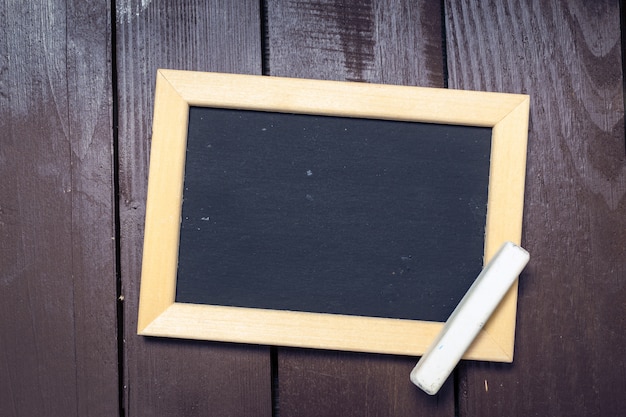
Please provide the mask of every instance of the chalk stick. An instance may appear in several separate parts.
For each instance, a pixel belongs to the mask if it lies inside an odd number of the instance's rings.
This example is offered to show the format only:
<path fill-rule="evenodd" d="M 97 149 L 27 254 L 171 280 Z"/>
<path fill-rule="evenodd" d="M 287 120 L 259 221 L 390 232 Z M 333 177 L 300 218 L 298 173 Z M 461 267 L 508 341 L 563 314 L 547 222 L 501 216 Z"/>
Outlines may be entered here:
<path fill-rule="evenodd" d="M 439 390 L 507 292 L 515 281 L 528 262 L 529 258 L 528 252 L 522 248 L 510 242 L 506 242 L 481 272 L 446 322 L 443 328 L 413 369 L 410 375 L 410 380 L 416 385 L 430 395 L 436 394 Z"/>

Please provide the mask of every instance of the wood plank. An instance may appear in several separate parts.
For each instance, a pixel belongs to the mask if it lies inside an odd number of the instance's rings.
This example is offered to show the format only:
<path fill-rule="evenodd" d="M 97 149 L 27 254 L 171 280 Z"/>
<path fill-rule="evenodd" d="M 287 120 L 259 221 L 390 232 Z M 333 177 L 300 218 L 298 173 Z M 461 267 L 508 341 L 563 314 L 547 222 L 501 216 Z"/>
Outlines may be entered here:
<path fill-rule="evenodd" d="M 72 270 L 74 281 L 75 350 L 77 366 L 77 389 L 78 401 L 77 412 L 78 416 L 103 415 L 117 415 L 119 407 L 117 327 L 116 296 L 116 269 L 114 231 L 113 142 L 112 125 L 111 9 L 108 1 L 87 2 L 72 0 L 67 3 L 67 80 L 69 111 L 68 131 L 71 143 L 72 247 Z"/>
<path fill-rule="evenodd" d="M 359 6 L 347 1 L 314 1 L 268 2 L 267 67 L 270 75 L 309 78 L 362 81 L 434 87 L 443 87 L 443 62 L 441 46 L 441 12 L 439 3 L 426 1 L 359 2 Z M 418 358 L 391 356 L 296 349 L 278 349 L 278 407 L 282 415 L 314 416 L 325 415 L 359 416 L 368 415 L 454 415 L 454 395 L 451 381 L 447 383 L 438 396 L 430 397 L 410 383 L 409 375 Z"/>
<path fill-rule="evenodd" d="M 268 3 L 267 59 L 269 75 L 319 79 L 359 81 L 432 87 L 442 87 L 444 82 L 441 31 L 441 8 L 438 2 L 401 0 L 379 1 L 369 0 L 356 3 L 345 0 L 298 0 L 294 1 L 274 1 Z"/>
<path fill-rule="evenodd" d="M 125 405 L 128 415 L 138 416 L 223 415 L 269 416 L 271 412 L 271 377 L 269 348 L 265 347 L 147 338 L 136 335 L 144 219 L 154 92 L 157 68 L 164 68 L 243 73 L 259 73 L 261 69 L 259 2 L 250 0 L 239 2 L 224 0 L 186 2 L 184 7 L 162 0 L 140 1 L 119 1 L 116 6 L 117 34 L 118 77 L 121 254 L 124 306 L 125 360 Z"/>
<path fill-rule="evenodd" d="M 33 415 L 116 415 L 118 410 L 117 362 L 115 302 L 115 265 L 113 240 L 111 125 L 110 102 L 111 97 L 108 1 L 86 3 L 36 2 L 9 2 L 0 9 L 0 128 L 4 135 L 0 149 L 0 254 L 2 274 L 0 280 L 0 370 L 0 414 L 4 416 Z"/>
<path fill-rule="evenodd" d="M 436 396 L 429 396 L 410 382 L 409 375 L 418 360 L 414 357 L 395 356 L 282 348 L 278 350 L 278 391 L 277 404 L 281 415 L 292 416 L 413 416 L 454 416 L 454 392 L 452 383 L 448 382 Z"/>
<path fill-rule="evenodd" d="M 529 93 L 531 97 L 531 114 L 523 243 L 531 255 L 530 267 L 521 275 L 516 354 L 513 365 L 468 363 L 463 366 L 460 401 L 460 415 L 507 416 L 548 415 L 591 416 L 621 415 L 626 407 L 626 366 L 623 360 L 623 347 L 626 343 L 626 263 L 626 161 L 624 145 L 624 110 L 618 1 L 570 1 L 538 2 L 522 1 L 513 5 L 507 2 L 446 0 L 445 5 L 451 88 Z"/>

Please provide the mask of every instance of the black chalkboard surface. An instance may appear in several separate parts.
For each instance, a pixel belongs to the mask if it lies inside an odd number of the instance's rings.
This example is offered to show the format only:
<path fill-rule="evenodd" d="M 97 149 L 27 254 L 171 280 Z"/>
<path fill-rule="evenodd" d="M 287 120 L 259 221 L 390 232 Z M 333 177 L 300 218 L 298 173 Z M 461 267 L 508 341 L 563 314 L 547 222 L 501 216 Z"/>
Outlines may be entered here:
<path fill-rule="evenodd" d="M 200 107 L 190 107 L 189 115 L 176 291 L 176 302 L 433 321 L 445 321 L 481 270 L 484 251 L 492 128 Z"/>

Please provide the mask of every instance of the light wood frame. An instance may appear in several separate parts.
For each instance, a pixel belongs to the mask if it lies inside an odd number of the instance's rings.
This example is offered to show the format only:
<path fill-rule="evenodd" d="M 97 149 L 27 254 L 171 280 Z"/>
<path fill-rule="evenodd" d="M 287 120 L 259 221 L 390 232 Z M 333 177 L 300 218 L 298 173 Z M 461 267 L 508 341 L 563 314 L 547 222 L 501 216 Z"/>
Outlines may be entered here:
<path fill-rule="evenodd" d="M 491 258 L 505 240 L 520 244 L 523 208 L 529 104 L 528 95 L 467 91 L 246 75 L 159 70 L 157 74 L 151 151 L 138 322 L 138 333 L 142 335 L 397 354 L 422 355 L 444 323 L 422 321 L 188 304 L 175 302 L 177 265 L 189 106 L 198 106 L 380 119 L 492 127 L 492 143 L 485 246 L 485 263 Z M 508 362 L 513 359 L 517 293 L 517 284 L 514 285 L 463 358 Z"/>

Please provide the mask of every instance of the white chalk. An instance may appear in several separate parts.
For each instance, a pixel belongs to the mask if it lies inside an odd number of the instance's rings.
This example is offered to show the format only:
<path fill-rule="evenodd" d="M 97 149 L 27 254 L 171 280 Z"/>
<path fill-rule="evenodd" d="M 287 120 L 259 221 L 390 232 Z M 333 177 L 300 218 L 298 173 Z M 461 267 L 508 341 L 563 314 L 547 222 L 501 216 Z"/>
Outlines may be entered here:
<path fill-rule="evenodd" d="M 437 393 L 511 286 L 528 262 L 529 258 L 528 252 L 522 248 L 510 242 L 506 242 L 478 276 L 449 318 L 441 331 L 414 368 L 410 375 L 411 381 L 427 393 L 433 395 Z"/>

